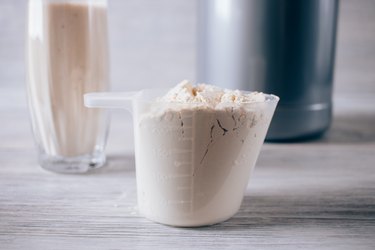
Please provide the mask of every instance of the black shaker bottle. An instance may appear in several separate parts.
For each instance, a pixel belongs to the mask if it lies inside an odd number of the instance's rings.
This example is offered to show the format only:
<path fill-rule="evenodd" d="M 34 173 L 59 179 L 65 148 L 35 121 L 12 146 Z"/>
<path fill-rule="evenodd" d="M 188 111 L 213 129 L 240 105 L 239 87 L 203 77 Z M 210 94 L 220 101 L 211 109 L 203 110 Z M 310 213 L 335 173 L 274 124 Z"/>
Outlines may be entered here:
<path fill-rule="evenodd" d="M 280 141 L 295 140 L 316 137 L 324 133 L 331 124 L 333 76 L 338 8 L 338 0 L 199 0 L 198 5 L 198 58 L 197 81 L 215 84 L 223 87 L 254 91 L 261 91 L 278 95 L 280 100 L 266 138 L 267 140 Z"/>

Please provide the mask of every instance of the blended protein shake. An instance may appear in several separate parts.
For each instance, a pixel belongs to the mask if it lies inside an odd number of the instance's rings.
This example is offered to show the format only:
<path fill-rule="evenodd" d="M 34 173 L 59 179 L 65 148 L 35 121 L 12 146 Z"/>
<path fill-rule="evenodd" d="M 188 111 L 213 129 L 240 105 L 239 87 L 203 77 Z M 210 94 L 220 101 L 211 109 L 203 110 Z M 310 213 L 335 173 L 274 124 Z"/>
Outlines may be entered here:
<path fill-rule="evenodd" d="M 84 93 L 95 91 L 107 91 L 109 84 L 107 30 L 107 8 L 104 1 L 48 1 L 29 0 L 28 53 L 27 59 L 28 69 L 28 94 L 34 133 L 38 145 L 43 155 L 72 158 L 92 154 L 96 151 L 103 151 L 104 147 L 107 123 L 102 111 L 84 108 L 82 97 Z"/>
<path fill-rule="evenodd" d="M 139 210 L 141 214 L 150 219 L 161 223 L 177 226 L 197 226 L 213 224 L 227 219 L 237 212 L 242 201 L 249 177 L 257 159 L 278 100 L 276 96 L 255 92 L 243 92 L 236 90 L 227 90 L 204 84 L 194 86 L 187 81 L 183 81 L 161 98 L 147 105 L 137 101 L 134 102 L 135 123 L 136 165 Z"/>

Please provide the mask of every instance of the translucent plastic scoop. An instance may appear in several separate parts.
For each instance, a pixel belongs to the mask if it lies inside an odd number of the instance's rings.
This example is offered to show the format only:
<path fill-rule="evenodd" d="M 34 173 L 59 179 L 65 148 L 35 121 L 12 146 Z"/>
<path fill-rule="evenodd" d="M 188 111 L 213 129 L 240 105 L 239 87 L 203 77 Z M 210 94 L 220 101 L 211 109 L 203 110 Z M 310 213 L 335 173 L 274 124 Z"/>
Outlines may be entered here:
<path fill-rule="evenodd" d="M 144 90 L 139 92 L 119 93 L 93 93 L 85 95 L 85 105 L 89 107 L 112 108 L 124 108 L 132 111 L 134 119 L 135 152 L 138 204 L 140 213 L 148 219 L 161 223 L 176 226 L 200 226 L 214 224 L 228 219 L 237 212 L 241 204 L 251 172 L 254 167 L 279 98 L 272 95 L 265 95 L 265 101 L 261 102 L 244 103 L 239 106 L 230 106 L 220 109 L 209 108 L 195 104 L 157 101 L 157 97 L 164 96 L 166 90 Z"/>
<path fill-rule="evenodd" d="M 137 96 L 141 95 L 142 91 L 137 91 L 139 92 L 126 92 L 114 93 L 116 92 L 91 93 L 85 94 L 84 97 L 85 106 L 87 107 L 94 108 L 120 108 L 132 111 L 132 101 L 136 99 L 138 97 Z"/>

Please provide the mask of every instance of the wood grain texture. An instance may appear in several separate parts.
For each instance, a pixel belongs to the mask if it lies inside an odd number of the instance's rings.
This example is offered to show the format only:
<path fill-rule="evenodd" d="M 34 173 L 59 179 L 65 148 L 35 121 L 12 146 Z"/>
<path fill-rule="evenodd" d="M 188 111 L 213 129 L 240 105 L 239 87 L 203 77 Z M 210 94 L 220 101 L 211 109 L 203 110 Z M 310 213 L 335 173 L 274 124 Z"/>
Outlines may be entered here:
<path fill-rule="evenodd" d="M 230 220 L 213 226 L 193 229 L 184 229 L 165 226 L 151 222 L 139 216 L 136 208 L 134 160 L 131 116 L 121 111 L 114 111 L 107 151 L 109 165 L 86 175 L 60 175 L 44 171 L 37 164 L 28 116 L 24 87 L 23 47 L 24 17 L 25 1 L 0 0 L 0 240 L 0 249 L 375 249 L 375 77 L 373 69 L 375 65 L 374 2 L 369 0 L 357 1 L 341 1 L 338 49 L 334 102 L 335 106 L 333 124 L 327 135 L 319 140 L 304 143 L 282 144 L 265 144 L 250 182 L 240 211 Z M 113 0 L 112 4 L 111 35 L 113 80 L 116 89 L 129 89 L 156 85 L 165 87 L 185 77 L 194 77 L 194 15 L 195 1 L 158 0 L 150 6 L 147 0 L 135 0 L 127 1 Z M 166 25 L 168 18 L 178 20 L 172 24 Z M 152 33 L 140 32 L 139 27 Z"/>
<path fill-rule="evenodd" d="M 28 117 L 23 95 L 9 91 L 0 95 L 0 110 L 5 126 L 0 132 L 0 249 L 201 249 L 298 249 L 375 249 L 375 219 L 375 117 L 374 112 L 375 100 L 364 95 L 337 98 L 335 117 L 331 130 L 323 139 L 306 143 L 282 144 L 265 144 L 250 182 L 240 211 L 230 220 L 213 226 L 193 229 L 182 229 L 165 226 L 151 222 L 139 216 L 136 207 L 136 193 L 131 125 L 129 117 L 122 113 L 115 114 L 107 152 L 109 157 L 108 166 L 85 175 L 62 175 L 46 172 L 37 165 L 29 128 Z M 8 104 L 4 100 L 10 99 L 15 102 Z"/>

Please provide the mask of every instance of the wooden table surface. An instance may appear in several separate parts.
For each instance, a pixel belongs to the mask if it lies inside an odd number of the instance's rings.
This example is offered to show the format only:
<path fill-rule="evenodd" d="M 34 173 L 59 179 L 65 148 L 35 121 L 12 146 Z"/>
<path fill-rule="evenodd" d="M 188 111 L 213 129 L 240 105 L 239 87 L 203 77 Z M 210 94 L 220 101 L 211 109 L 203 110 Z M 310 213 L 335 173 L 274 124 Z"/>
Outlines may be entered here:
<path fill-rule="evenodd" d="M 250 182 L 240 211 L 230 220 L 213 226 L 193 229 L 174 228 L 153 223 L 139 216 L 136 205 L 133 143 L 131 117 L 121 111 L 114 113 L 111 131 L 107 146 L 108 166 L 86 175 L 59 175 L 42 170 L 37 164 L 24 93 L 24 47 L 26 0 L 0 0 L 0 246 L 0 250 L 7 249 L 348 249 L 375 249 L 375 45 L 375 0 L 340 0 L 340 10 L 335 77 L 334 118 L 331 130 L 324 138 L 313 142 L 286 144 L 265 144 Z M 195 55 L 196 1 L 151 0 L 110 0 L 110 16 L 111 58 L 113 88 L 130 90 L 154 86 L 168 87 L 183 78 L 194 79 Z"/>
<path fill-rule="evenodd" d="M 335 113 L 332 128 L 326 136 L 319 140 L 304 143 L 276 144 L 266 143 L 263 147 L 254 173 L 251 179 L 240 211 L 231 219 L 223 223 L 208 227 L 189 229 L 175 228 L 154 223 L 142 218 L 137 212 L 131 116 L 121 112 L 114 113 L 107 151 L 108 166 L 85 175 L 64 175 L 51 173 L 43 170 L 38 166 L 31 135 L 25 98 L 22 92 L 9 89 L 0 93 L 0 115 L 1 119 L 0 142 L 0 249 L 211 249 L 375 249 L 375 101 L 371 94 L 353 95 L 335 97 Z"/>

